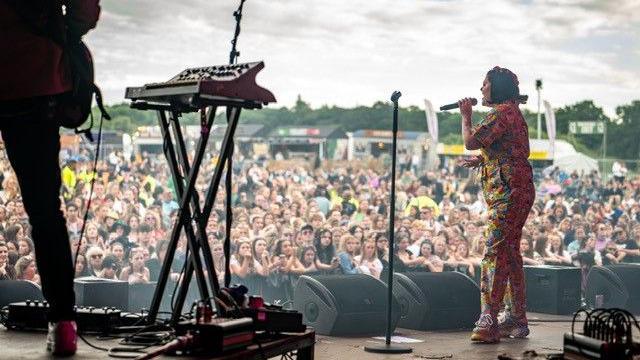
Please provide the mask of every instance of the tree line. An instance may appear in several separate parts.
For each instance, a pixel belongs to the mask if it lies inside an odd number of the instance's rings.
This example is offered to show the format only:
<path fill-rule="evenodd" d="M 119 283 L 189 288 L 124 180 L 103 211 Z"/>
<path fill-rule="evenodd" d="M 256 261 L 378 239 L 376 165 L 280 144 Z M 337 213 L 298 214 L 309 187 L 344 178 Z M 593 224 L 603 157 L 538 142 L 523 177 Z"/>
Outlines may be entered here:
<path fill-rule="evenodd" d="M 614 118 L 609 117 L 591 100 L 585 100 L 556 109 L 557 137 L 573 144 L 577 150 L 599 158 L 603 148 L 603 135 L 577 135 L 569 134 L 569 121 L 604 121 L 607 127 L 607 157 L 632 160 L 640 157 L 640 100 L 635 100 L 628 104 L 617 106 Z M 261 110 L 244 110 L 241 115 L 241 123 L 255 123 L 264 125 L 268 130 L 281 126 L 310 126 L 339 125 L 343 131 L 353 131 L 363 129 L 391 129 L 392 103 L 379 101 L 370 106 L 360 106 L 352 108 L 346 108 L 325 105 L 314 110 L 299 96 L 294 106 L 277 108 L 267 107 Z M 157 125 L 156 112 L 133 110 L 125 103 L 107 106 L 107 110 L 113 119 L 104 124 L 106 130 L 115 130 L 133 134 L 139 126 Z M 438 112 L 440 139 L 447 144 L 460 144 L 460 115 L 456 112 Z M 414 106 L 399 108 L 400 130 L 409 131 L 427 131 L 424 109 Z M 537 113 L 524 109 L 523 114 L 529 126 L 530 137 L 534 138 L 536 134 Z M 199 120 L 195 113 L 184 114 L 183 124 L 197 124 Z M 479 122 L 487 112 L 476 111 L 473 116 L 474 122 Z M 224 122 L 224 112 L 220 110 L 215 122 Z M 543 138 L 547 138 L 544 122 L 545 118 L 543 113 Z M 99 116 L 96 109 L 94 115 Z"/>

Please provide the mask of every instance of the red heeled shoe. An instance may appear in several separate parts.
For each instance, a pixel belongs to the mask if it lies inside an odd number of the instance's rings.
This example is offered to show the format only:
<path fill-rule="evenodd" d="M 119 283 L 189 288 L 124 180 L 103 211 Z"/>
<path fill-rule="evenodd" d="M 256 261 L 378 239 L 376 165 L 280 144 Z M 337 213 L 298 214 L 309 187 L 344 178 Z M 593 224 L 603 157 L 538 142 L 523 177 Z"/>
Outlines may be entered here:
<path fill-rule="evenodd" d="M 47 350 L 56 356 L 71 356 L 75 354 L 77 350 L 77 326 L 75 321 L 67 320 L 49 323 L 47 339 Z"/>

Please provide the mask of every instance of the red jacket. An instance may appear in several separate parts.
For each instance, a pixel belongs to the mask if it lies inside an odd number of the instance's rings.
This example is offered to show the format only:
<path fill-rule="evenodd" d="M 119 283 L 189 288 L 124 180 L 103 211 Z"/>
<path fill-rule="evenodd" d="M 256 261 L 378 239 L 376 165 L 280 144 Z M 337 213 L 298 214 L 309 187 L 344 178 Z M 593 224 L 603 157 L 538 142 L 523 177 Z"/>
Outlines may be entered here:
<path fill-rule="evenodd" d="M 7 5 L 4 1 L 0 1 L 0 101 L 22 99 L 46 95 L 52 95 L 61 93 L 71 89 L 70 73 L 64 66 L 61 47 L 48 38 L 34 34 L 32 29 L 16 14 L 11 6 Z M 70 14 L 74 22 L 80 24 L 85 33 L 96 26 L 100 11 L 99 0 L 70 0 Z"/>

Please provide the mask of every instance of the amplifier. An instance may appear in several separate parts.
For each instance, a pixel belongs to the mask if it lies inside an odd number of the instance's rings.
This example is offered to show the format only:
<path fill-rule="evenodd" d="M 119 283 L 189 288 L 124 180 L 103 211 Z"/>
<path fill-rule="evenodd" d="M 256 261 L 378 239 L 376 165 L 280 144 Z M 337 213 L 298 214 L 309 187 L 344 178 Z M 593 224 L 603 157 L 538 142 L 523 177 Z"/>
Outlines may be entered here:
<path fill-rule="evenodd" d="M 7 319 L 5 325 L 8 329 L 19 330 L 42 330 L 46 331 L 48 328 L 47 313 L 49 309 L 49 304 L 45 301 L 34 301 L 28 300 L 24 302 L 12 303 L 8 305 Z M 109 333 L 120 324 L 121 312 L 120 310 L 113 308 L 76 307 L 76 322 L 79 330 L 85 332 L 90 332 Z"/>
<path fill-rule="evenodd" d="M 572 314 L 580 308 L 581 292 L 581 269 L 574 267 L 550 266 L 524 266 L 524 270 L 526 281 L 527 311 L 551 314 Z"/>
<path fill-rule="evenodd" d="M 78 278 L 74 280 L 74 288 L 76 296 L 76 304 L 82 306 L 105 307 L 113 307 L 124 310 L 129 308 L 128 304 L 129 300 L 129 285 L 127 281 L 111 280 L 93 277 L 85 277 L 83 278 Z M 135 311 L 140 309 L 133 309 Z"/>

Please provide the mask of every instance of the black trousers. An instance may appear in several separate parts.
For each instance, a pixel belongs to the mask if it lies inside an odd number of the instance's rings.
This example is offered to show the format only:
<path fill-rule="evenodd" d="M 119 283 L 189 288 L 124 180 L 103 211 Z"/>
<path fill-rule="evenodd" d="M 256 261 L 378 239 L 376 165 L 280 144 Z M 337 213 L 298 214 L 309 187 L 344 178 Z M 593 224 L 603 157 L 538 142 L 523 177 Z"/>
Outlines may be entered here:
<path fill-rule="evenodd" d="M 38 271 L 41 278 L 43 295 L 50 305 L 49 321 L 70 320 L 74 318 L 75 295 L 73 289 L 74 272 L 70 246 L 65 219 L 62 212 L 59 194 L 61 186 L 61 172 L 59 162 L 60 142 L 59 127 L 54 119 L 48 117 L 45 107 L 34 103 L 24 112 L 6 112 L 7 108 L 0 102 L 0 132 L 4 141 L 8 158 L 16 174 L 21 191 L 23 203 L 31 225 Z"/>

